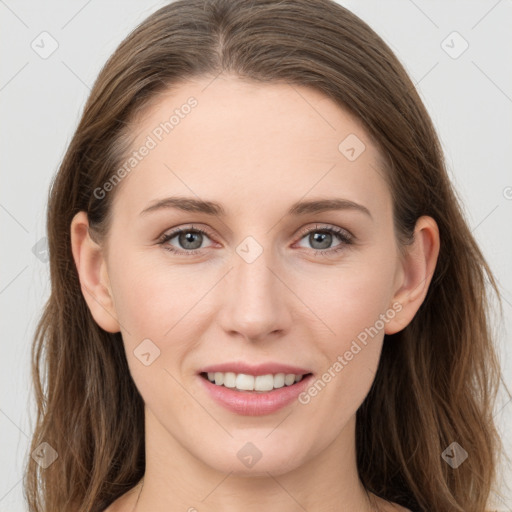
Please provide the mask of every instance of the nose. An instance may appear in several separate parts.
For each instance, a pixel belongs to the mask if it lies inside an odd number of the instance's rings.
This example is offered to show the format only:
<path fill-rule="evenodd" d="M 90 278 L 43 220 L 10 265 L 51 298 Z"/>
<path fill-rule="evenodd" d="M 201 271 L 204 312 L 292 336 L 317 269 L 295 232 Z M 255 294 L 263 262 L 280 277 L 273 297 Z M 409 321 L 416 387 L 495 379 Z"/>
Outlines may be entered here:
<path fill-rule="evenodd" d="M 233 268 L 225 278 L 223 293 L 224 297 L 219 315 L 221 326 L 230 337 L 237 337 L 251 341 L 260 341 L 282 335 L 290 329 L 292 315 L 289 302 L 292 294 L 277 271 L 268 251 L 264 250 L 256 260 L 249 263 L 235 253 L 233 260 Z"/>

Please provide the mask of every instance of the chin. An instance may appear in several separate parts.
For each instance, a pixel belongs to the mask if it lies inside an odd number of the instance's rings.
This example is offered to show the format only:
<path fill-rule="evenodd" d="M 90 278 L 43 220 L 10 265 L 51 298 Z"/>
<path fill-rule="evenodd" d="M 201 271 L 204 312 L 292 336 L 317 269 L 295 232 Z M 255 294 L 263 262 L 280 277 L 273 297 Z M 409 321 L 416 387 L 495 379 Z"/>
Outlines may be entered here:
<path fill-rule="evenodd" d="M 264 437 L 269 435 L 269 430 L 265 429 L 260 436 L 242 436 L 235 440 L 231 439 L 229 445 L 224 449 L 210 450 L 207 460 L 202 456 L 203 462 L 218 471 L 244 477 L 268 477 L 268 473 L 275 475 L 285 474 L 294 470 L 301 465 L 306 458 L 303 441 L 292 442 L 289 437 L 283 436 L 286 440 L 286 446 L 281 442 L 281 438 L 272 440 Z"/>

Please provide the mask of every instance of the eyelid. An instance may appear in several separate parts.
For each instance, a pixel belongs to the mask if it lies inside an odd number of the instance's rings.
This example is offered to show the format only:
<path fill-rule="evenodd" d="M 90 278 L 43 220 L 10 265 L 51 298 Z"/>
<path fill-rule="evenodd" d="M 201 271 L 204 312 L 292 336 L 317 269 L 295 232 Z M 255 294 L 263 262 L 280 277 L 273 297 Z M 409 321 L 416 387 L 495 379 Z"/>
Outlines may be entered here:
<path fill-rule="evenodd" d="M 211 239 L 214 239 L 215 237 L 211 230 L 203 226 L 199 226 L 195 224 L 190 224 L 188 225 L 180 226 L 166 231 L 156 238 L 160 243 L 164 240 L 169 240 L 182 233 L 183 232 L 194 231 L 202 233 L 206 235 Z M 190 250 L 186 252 L 191 252 Z"/>
<path fill-rule="evenodd" d="M 300 238 L 312 232 L 319 231 L 330 231 L 334 232 L 339 236 L 348 240 L 353 241 L 357 238 L 346 228 L 342 228 L 338 226 L 326 224 L 321 225 L 321 223 L 317 223 L 312 227 L 310 226 L 302 229 L 299 233 Z"/>

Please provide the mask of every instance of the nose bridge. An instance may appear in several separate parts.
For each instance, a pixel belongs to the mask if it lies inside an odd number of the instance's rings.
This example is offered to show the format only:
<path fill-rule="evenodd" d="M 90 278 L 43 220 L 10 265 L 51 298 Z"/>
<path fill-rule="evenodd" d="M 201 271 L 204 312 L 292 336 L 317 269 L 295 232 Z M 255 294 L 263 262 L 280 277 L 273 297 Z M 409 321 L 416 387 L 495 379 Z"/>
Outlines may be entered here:
<path fill-rule="evenodd" d="M 244 337 L 254 339 L 263 338 L 278 330 L 286 329 L 289 313 L 287 315 L 286 300 L 283 285 L 273 272 L 275 265 L 272 249 L 264 249 L 253 237 L 248 237 L 236 248 L 236 252 L 233 256 L 233 268 L 228 277 L 228 289 L 225 298 L 222 317 L 223 327 L 228 332 L 237 332 Z"/>

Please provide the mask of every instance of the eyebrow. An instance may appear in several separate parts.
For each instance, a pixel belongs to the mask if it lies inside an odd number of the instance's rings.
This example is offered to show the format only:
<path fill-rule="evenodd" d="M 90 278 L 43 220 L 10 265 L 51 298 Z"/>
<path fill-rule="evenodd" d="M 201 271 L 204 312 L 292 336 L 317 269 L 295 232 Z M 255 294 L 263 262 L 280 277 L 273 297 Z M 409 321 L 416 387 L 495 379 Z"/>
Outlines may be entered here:
<path fill-rule="evenodd" d="M 182 197 L 174 196 L 155 201 L 142 211 L 139 215 L 145 215 L 151 212 L 163 209 L 178 209 L 184 211 L 202 213 L 208 215 L 222 217 L 226 217 L 226 211 L 220 203 L 188 197 Z M 304 201 L 298 201 L 291 206 L 287 213 L 288 216 L 299 216 L 330 211 L 339 211 L 348 210 L 359 211 L 372 218 L 372 216 L 368 208 L 350 200 L 339 198 L 331 198 L 329 199 L 323 199 Z"/>

